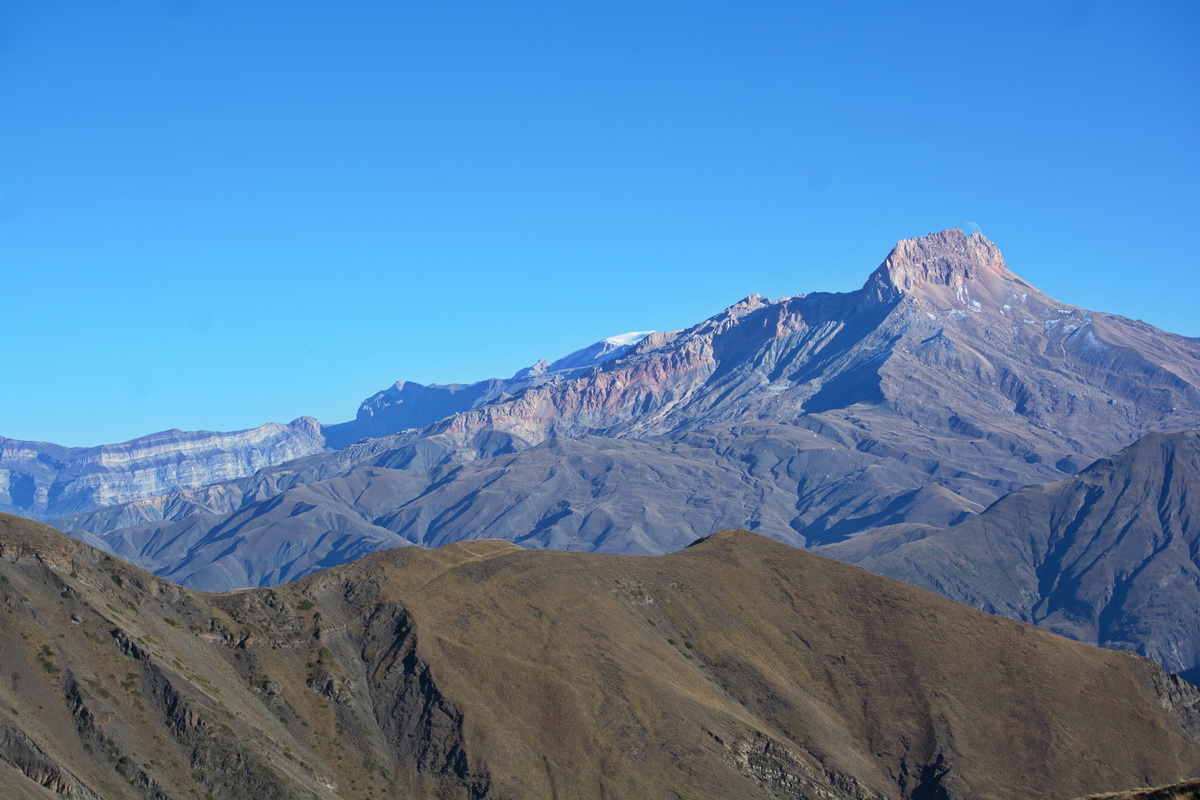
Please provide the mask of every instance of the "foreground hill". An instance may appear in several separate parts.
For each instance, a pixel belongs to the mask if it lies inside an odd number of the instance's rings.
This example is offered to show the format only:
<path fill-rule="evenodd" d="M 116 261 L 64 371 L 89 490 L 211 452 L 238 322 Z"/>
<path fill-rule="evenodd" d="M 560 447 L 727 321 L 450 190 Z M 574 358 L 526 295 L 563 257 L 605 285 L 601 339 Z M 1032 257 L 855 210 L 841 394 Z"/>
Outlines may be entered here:
<path fill-rule="evenodd" d="M 829 555 L 860 564 L 872 571 L 930 588 L 952 599 L 995 613 L 1032 622 L 1078 640 L 1110 647 L 1136 650 L 1195 680 L 1200 672 L 1200 431 L 1149 435 L 1114 456 L 1099 460 L 1074 477 L 1013 492 L 976 517 L 942 530 L 919 526 L 885 528 L 824 550 Z"/>
<path fill-rule="evenodd" d="M 721 532 L 671 556 L 635 557 L 524 550 L 505 542 L 485 541 L 381 552 L 276 588 L 210 596 L 180 588 L 26 519 L 0 516 L 0 599 L 7 611 L 0 632 L 0 771 L 15 797 L 193 797 L 547 797 L 1062 798 L 1169 783 L 1200 775 L 1200 693 L 1138 656 L 1088 647 L 1023 624 L 983 614 L 914 588 L 744 532 Z"/>

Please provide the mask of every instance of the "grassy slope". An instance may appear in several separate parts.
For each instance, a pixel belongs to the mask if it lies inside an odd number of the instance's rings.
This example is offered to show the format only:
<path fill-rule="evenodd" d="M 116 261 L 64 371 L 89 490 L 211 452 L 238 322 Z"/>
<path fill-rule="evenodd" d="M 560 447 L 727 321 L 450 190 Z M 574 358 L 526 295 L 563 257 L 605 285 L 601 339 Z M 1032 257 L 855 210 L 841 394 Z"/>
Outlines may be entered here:
<path fill-rule="evenodd" d="M 1159 700 L 1189 705 L 1197 698 L 1144 659 L 1076 644 L 1035 628 L 975 612 L 928 593 L 749 534 L 728 531 L 668 557 L 627 557 L 529 551 L 491 540 L 384 552 L 277 588 L 211 596 L 182 589 L 27 520 L 0 516 L 0 770 L 19 764 L 36 782 L 112 798 L 162 794 L 173 797 L 480 797 L 888 797 L 1053 798 L 1164 783 L 1200 774 L 1200 752 Z"/>

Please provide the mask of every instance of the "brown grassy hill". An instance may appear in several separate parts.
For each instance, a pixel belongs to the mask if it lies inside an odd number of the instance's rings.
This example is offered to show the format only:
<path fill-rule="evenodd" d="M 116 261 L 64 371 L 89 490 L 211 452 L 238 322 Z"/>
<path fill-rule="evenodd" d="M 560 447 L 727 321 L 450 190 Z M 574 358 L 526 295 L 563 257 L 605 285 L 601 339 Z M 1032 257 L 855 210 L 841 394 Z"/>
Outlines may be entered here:
<path fill-rule="evenodd" d="M 743 532 L 722 532 L 673 555 L 638 557 L 523 550 L 505 542 L 483 541 L 382 552 L 278 588 L 210 595 L 184 590 L 26 519 L 2 516 L 0 530 L 0 783 L 17 797 L 412 797 L 646 797 L 961 798 L 1058 798 L 1162 784 L 1200 775 L 1200 693 L 1140 657 L 1083 646 L 1031 626 L 982 614 L 935 595 Z"/>

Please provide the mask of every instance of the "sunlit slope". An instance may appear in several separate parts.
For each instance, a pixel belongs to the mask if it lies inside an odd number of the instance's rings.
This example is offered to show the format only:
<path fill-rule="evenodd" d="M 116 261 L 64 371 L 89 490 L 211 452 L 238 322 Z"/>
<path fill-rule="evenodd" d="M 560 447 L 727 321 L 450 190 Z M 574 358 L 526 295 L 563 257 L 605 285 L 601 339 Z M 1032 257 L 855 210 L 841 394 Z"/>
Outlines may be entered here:
<path fill-rule="evenodd" d="M 523 550 L 507 542 L 485 541 L 383 552 L 276 588 L 213 596 L 182 589 L 27 520 L 5 516 L 0 524 L 1 682 L 0 760 L 32 782 L 108 798 L 213 792 L 213 796 L 679 797 L 1057 798 L 1175 781 L 1200 774 L 1196 691 L 1137 656 L 1082 646 L 1028 625 L 989 616 L 917 589 L 744 532 L 722 532 L 671 556 L 633 557 Z"/>

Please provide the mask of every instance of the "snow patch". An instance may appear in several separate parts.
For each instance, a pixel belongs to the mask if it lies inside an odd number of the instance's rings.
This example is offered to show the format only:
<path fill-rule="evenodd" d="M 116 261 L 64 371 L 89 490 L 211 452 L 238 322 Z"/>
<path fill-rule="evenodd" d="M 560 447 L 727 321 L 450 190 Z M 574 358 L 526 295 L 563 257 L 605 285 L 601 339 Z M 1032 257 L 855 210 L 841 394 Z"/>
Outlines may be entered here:
<path fill-rule="evenodd" d="M 638 331 L 636 332 L 630 332 L 605 338 L 603 342 L 616 346 L 624 346 L 633 344 L 639 342 L 656 331 Z"/>

